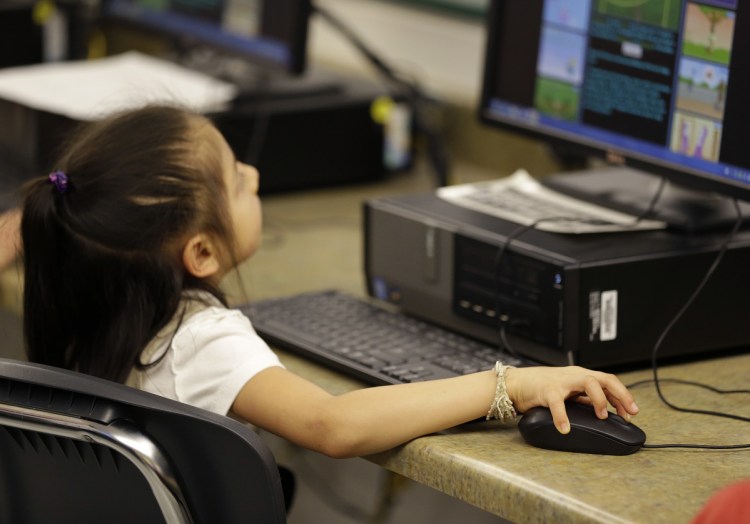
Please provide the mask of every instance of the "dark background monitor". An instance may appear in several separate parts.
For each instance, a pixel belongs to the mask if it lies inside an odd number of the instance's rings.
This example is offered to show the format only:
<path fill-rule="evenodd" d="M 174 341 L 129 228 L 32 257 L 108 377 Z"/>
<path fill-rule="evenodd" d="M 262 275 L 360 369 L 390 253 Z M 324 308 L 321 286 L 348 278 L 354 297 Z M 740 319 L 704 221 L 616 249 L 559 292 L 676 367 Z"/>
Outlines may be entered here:
<path fill-rule="evenodd" d="M 101 7 L 102 20 L 110 27 L 124 24 L 128 27 L 143 30 L 167 39 L 183 57 L 209 50 L 222 53 L 220 59 L 226 62 L 231 58 L 238 58 L 255 68 L 255 72 L 297 75 L 305 72 L 309 21 L 311 7 L 310 0 L 102 0 Z M 213 56 L 206 60 L 206 66 L 218 67 L 217 58 Z"/>
<path fill-rule="evenodd" d="M 485 66 L 479 114 L 483 122 L 540 137 L 569 153 L 606 158 L 611 163 L 636 169 L 608 169 L 594 174 L 553 176 L 547 183 L 570 194 L 636 214 L 648 205 L 660 179 L 649 174 L 667 176 L 671 191 L 656 205 L 657 216 L 676 226 L 698 229 L 729 223 L 737 217 L 732 201 L 716 194 L 750 200 L 750 40 L 750 12 L 737 0 L 645 0 L 624 8 L 622 2 L 602 0 L 492 0 L 489 10 Z"/>

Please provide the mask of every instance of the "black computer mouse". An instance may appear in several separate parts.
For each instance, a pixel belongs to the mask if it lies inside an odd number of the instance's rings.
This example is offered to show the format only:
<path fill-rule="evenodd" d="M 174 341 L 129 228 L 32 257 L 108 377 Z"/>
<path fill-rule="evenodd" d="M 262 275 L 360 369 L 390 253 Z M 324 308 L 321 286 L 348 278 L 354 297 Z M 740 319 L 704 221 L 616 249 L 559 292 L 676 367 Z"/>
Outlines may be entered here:
<path fill-rule="evenodd" d="M 571 431 L 567 434 L 562 434 L 555 428 L 550 410 L 543 407 L 532 408 L 523 415 L 518 425 L 519 430 L 526 442 L 537 447 L 554 450 L 607 455 L 627 455 L 638 451 L 646 441 L 646 435 L 639 427 L 610 412 L 607 419 L 602 420 L 597 417 L 592 407 L 574 402 L 566 402 L 566 410 L 570 421 Z"/>

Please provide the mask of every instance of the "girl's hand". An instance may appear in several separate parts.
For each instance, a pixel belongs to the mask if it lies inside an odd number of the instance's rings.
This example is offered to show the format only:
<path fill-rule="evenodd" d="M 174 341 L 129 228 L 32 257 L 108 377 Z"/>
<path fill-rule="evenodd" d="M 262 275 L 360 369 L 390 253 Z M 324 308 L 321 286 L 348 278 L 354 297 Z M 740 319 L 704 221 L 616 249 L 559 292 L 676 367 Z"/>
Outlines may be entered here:
<path fill-rule="evenodd" d="M 556 427 L 561 433 L 566 434 L 571 430 L 564 405 L 564 400 L 571 399 L 593 406 L 598 417 L 604 420 L 608 415 L 608 403 L 614 407 L 619 415 L 628 420 L 639 411 L 632 395 L 616 376 L 575 366 L 569 367 L 542 367 L 512 368 L 507 370 L 506 385 L 509 397 L 513 403 L 517 412 L 522 413 L 536 406 L 549 407 Z"/>

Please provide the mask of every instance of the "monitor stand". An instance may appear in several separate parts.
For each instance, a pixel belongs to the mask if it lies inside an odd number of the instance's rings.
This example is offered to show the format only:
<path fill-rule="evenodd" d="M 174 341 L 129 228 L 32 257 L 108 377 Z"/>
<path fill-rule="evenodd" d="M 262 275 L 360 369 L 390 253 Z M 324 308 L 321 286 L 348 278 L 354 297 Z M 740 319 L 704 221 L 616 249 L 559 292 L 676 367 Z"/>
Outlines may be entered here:
<path fill-rule="evenodd" d="M 658 190 L 661 180 L 660 176 L 625 167 L 602 167 L 580 171 L 557 173 L 542 180 L 543 185 L 567 195 L 589 202 L 613 209 L 639 216 L 646 212 Z M 731 228 L 739 220 L 732 198 L 715 193 L 696 190 L 673 184 L 668 181 L 659 199 L 654 206 L 654 212 L 648 217 L 666 222 L 673 229 L 691 232 L 712 231 Z M 738 201 L 743 217 L 750 217 L 750 203 Z"/>

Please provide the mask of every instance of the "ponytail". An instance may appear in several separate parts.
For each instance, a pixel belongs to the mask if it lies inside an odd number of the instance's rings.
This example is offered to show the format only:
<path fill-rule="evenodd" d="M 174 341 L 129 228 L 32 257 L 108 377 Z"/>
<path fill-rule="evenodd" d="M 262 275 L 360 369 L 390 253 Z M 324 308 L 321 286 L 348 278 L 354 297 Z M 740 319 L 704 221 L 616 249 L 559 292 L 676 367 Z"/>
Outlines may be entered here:
<path fill-rule="evenodd" d="M 24 291 L 23 295 L 24 317 L 24 330 L 28 355 L 30 360 L 62 367 L 69 367 L 66 352 L 70 342 L 70 334 L 66 327 L 66 322 L 62 315 L 64 305 L 60 303 L 60 298 L 67 295 L 65 290 L 66 280 L 59 270 L 60 266 L 49 261 L 60 261 L 64 256 L 63 232 L 56 217 L 55 200 L 56 196 L 49 184 L 42 180 L 38 180 L 31 183 L 26 190 L 27 196 L 25 201 L 21 224 L 21 234 L 23 239 L 34 239 L 33 243 L 24 241 L 23 257 L 24 265 Z M 44 319 L 44 329 L 35 329 L 35 319 Z"/>

